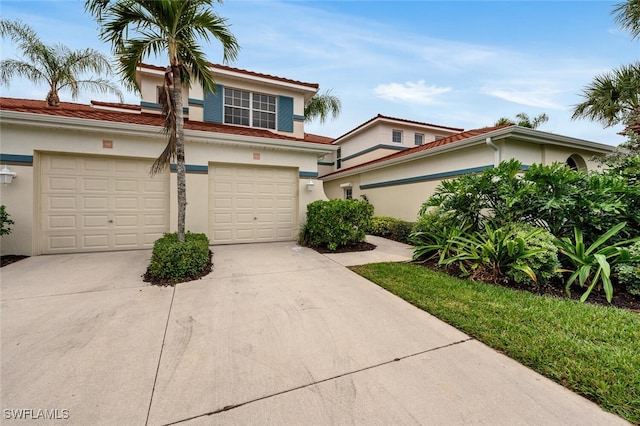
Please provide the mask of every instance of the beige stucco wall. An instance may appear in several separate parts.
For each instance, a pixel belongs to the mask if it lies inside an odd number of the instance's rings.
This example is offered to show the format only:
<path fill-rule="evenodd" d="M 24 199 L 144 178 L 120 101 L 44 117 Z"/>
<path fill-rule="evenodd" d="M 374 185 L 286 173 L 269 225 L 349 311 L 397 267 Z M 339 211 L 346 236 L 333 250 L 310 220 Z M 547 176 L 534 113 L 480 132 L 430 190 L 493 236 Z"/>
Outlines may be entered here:
<path fill-rule="evenodd" d="M 17 172 L 18 176 L 10 186 L 0 188 L 1 200 L 16 223 L 12 234 L 2 237 L 1 253 L 36 255 L 39 224 L 39 210 L 37 206 L 38 180 L 38 157 L 40 152 L 59 152 L 92 155 L 124 156 L 134 158 L 155 159 L 165 147 L 166 139 L 159 129 L 151 128 L 143 135 L 129 135 L 103 129 L 97 132 L 77 129 L 62 129 L 54 124 L 54 128 L 29 125 L 15 125 L 2 122 L 0 126 L 2 141 L 1 154 L 33 156 L 33 166 L 11 165 L 11 169 Z M 290 167 L 309 174 L 317 173 L 317 152 L 294 151 L 285 147 L 259 146 L 258 142 L 253 142 L 253 147 L 240 140 L 231 144 L 213 139 L 211 143 L 195 142 L 187 137 L 185 151 L 186 165 L 207 166 L 210 161 L 252 165 Z M 204 173 L 187 173 L 187 229 L 196 232 L 208 232 L 208 175 Z M 299 223 L 303 221 L 307 203 L 319 199 L 326 199 L 321 182 L 314 178 L 314 191 L 308 192 L 305 186 L 310 178 L 300 178 Z M 176 174 L 171 172 L 170 199 L 170 230 L 177 229 Z M 104 139 L 112 142 L 112 149 L 102 147 Z"/>

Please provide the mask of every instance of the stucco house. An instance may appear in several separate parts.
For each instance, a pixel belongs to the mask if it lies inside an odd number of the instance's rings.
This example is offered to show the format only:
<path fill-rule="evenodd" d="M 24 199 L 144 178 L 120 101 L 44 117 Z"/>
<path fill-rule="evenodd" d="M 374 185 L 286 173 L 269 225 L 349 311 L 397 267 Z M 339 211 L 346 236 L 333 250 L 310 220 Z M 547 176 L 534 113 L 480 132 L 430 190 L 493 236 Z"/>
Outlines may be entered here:
<path fill-rule="evenodd" d="M 341 146 L 342 163 L 336 151 L 333 164 L 324 166 L 321 177 L 328 198 L 357 198 L 364 196 L 375 208 L 375 214 L 394 217 L 414 222 L 421 205 L 433 193 L 440 182 L 467 173 L 476 173 L 512 158 L 520 161 L 525 169 L 533 163 L 542 164 L 561 162 L 571 167 L 589 170 L 596 168 L 598 164 L 591 158 L 611 152 L 614 147 L 607 145 L 517 126 L 489 127 L 466 131 L 423 123 L 405 123 L 401 120 L 378 116 L 335 140 L 334 144 Z M 382 140 L 394 142 L 398 131 L 411 142 L 416 142 L 414 147 L 398 144 L 395 152 L 383 156 L 367 157 L 381 151 L 371 148 L 380 146 Z M 356 146 L 357 152 L 347 154 L 349 162 L 344 161 L 345 152 L 352 144 Z M 427 128 L 432 128 L 435 136 L 431 141 L 427 140 Z M 422 144 L 418 144 L 418 134 L 425 134 Z M 379 121 L 385 125 L 371 126 L 374 121 Z"/>
<path fill-rule="evenodd" d="M 165 68 L 143 64 L 138 74 L 142 94 L 140 106 L 93 102 L 89 105 L 63 103 L 58 107 L 50 107 L 42 100 L 0 98 L 0 168 L 6 166 L 18 175 L 11 183 L 0 188 L 0 200 L 15 222 L 12 233 L 2 237 L 2 254 L 22 254 L 29 255 L 150 248 L 161 234 L 177 229 L 176 175 L 172 170 L 150 177 L 150 166 L 166 146 L 158 100 L 158 89 L 162 84 Z M 187 187 L 187 231 L 206 233 L 213 244 L 295 240 L 308 203 L 325 197 L 318 175 L 318 159 L 337 150 L 331 139 L 304 133 L 304 104 L 318 91 L 318 85 L 219 65 L 211 65 L 218 88 L 215 93 L 205 93 L 197 86 L 184 90 Z"/>

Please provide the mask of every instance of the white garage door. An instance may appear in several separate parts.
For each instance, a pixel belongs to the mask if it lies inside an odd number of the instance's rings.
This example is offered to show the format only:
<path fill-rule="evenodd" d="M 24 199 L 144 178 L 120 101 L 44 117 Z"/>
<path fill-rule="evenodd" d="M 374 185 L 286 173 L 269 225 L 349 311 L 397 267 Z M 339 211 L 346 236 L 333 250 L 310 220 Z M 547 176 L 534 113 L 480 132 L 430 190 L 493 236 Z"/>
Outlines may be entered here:
<path fill-rule="evenodd" d="M 240 166 L 221 164 L 210 164 L 209 169 L 209 215 L 212 244 L 278 241 L 290 241 L 296 238 L 297 227 L 298 179 L 297 169 L 284 168 Z"/>
<path fill-rule="evenodd" d="M 169 213 L 168 196 L 169 182 L 168 171 L 151 178 L 149 174 L 151 160 L 126 159 L 113 157 L 97 157 L 53 154 L 41 155 L 40 205 L 41 237 L 41 253 L 64 253 L 139 249 L 152 247 L 154 241 L 169 230 Z"/>

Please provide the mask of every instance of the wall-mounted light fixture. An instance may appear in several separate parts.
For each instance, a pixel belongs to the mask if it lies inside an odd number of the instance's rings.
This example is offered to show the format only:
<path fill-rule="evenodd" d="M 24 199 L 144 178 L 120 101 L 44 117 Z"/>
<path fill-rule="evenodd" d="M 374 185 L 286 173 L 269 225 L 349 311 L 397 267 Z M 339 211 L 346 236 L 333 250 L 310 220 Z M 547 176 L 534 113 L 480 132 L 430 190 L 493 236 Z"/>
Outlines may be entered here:
<path fill-rule="evenodd" d="M 310 192 L 314 190 L 314 183 L 310 177 L 306 185 L 307 186 L 307 190 Z"/>
<path fill-rule="evenodd" d="M 17 176 L 17 172 L 11 171 L 7 166 L 3 166 L 5 167 L 0 171 L 0 183 L 4 184 L 4 186 L 5 186 L 11 183 L 13 179 Z"/>

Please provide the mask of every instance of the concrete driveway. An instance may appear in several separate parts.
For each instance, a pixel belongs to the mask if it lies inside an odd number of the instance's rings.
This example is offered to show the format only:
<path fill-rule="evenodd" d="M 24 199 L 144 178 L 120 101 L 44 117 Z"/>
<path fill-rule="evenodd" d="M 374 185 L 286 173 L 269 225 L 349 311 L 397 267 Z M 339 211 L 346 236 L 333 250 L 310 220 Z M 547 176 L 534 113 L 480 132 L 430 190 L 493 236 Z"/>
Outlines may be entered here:
<path fill-rule="evenodd" d="M 614 425 L 626 422 L 489 348 L 351 272 L 342 265 L 408 258 L 409 254 L 404 246 L 376 240 L 380 245 L 375 252 L 326 256 L 290 243 L 276 243 L 214 247 L 214 272 L 203 279 L 169 288 L 152 287 L 141 280 L 151 252 L 142 251 L 32 257 L 1 269 L 1 403 L 3 424 L 144 425 L 182 424 L 189 425 L 288 425 L 531 424 Z"/>

